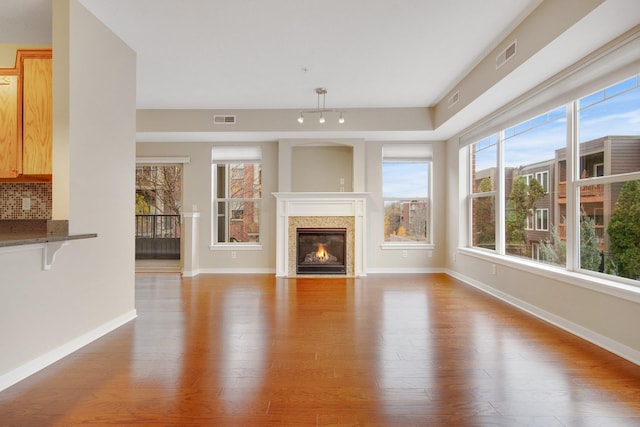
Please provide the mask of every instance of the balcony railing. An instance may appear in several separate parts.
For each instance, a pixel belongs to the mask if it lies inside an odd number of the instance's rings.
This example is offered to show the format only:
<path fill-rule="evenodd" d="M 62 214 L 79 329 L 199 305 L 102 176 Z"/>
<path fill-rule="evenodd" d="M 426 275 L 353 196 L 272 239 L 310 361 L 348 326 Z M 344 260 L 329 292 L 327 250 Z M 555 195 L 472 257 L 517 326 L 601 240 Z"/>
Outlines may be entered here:
<path fill-rule="evenodd" d="M 180 259 L 180 215 L 136 215 L 135 238 L 136 236 L 136 259 Z"/>
<path fill-rule="evenodd" d="M 140 214 L 136 216 L 136 237 L 153 238 L 180 238 L 180 215 L 154 215 Z"/>
<path fill-rule="evenodd" d="M 594 228 L 596 238 L 600 241 L 604 238 L 605 230 L 603 225 L 595 225 Z M 560 237 L 563 241 L 566 241 L 566 225 L 564 224 L 558 224 L 558 233 Z"/>
<path fill-rule="evenodd" d="M 601 201 L 604 195 L 604 184 L 597 184 L 595 185 L 588 185 L 580 187 L 580 196 L 583 201 L 589 201 L 585 198 L 598 199 L 592 201 Z M 558 182 L 558 197 L 561 199 L 566 199 L 566 182 Z"/>

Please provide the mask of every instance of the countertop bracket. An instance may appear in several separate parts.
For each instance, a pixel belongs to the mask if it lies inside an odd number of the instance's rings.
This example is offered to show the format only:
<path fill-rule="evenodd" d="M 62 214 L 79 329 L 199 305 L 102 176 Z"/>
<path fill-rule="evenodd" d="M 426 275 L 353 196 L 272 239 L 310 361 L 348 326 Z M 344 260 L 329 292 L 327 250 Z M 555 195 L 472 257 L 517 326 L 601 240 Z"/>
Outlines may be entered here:
<path fill-rule="evenodd" d="M 48 242 L 44 243 L 43 250 L 43 270 L 49 270 L 52 266 L 59 251 L 62 247 L 67 245 L 70 243 L 67 241 L 56 241 L 52 242 Z"/>

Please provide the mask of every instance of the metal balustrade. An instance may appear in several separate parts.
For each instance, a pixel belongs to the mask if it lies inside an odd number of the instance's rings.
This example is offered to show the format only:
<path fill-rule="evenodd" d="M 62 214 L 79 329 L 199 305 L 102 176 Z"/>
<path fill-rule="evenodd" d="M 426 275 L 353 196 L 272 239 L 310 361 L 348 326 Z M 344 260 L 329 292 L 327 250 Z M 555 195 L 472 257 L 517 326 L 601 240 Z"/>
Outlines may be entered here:
<path fill-rule="evenodd" d="M 135 236 L 136 246 L 136 259 L 180 259 L 180 234 L 181 228 L 180 215 L 162 215 L 140 214 L 136 216 Z"/>

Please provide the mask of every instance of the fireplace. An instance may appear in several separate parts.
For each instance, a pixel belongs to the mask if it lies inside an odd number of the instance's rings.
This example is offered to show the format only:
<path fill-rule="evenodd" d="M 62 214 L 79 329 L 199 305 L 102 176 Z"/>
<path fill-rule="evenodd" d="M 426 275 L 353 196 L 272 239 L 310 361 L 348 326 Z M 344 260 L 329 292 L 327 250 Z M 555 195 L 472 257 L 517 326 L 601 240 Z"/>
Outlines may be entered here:
<path fill-rule="evenodd" d="M 276 249 L 276 276 L 281 277 L 294 277 L 300 275 L 307 275 L 342 274 L 348 277 L 359 277 L 365 275 L 366 235 L 365 237 L 366 200 L 369 193 L 357 193 L 340 192 L 336 193 L 273 193 L 277 200 Z M 299 272 L 298 267 L 300 254 L 307 256 L 313 249 L 298 249 L 298 229 L 311 229 L 318 230 L 327 229 L 331 232 L 337 230 L 344 231 L 344 252 L 340 249 L 329 248 L 328 252 L 337 258 L 342 254 L 342 272 L 330 271 L 334 267 L 328 268 L 320 266 L 315 266 L 315 271 Z"/>
<path fill-rule="evenodd" d="M 296 263 L 296 274 L 346 274 L 346 228 L 297 228 L 296 233 L 296 246 L 297 250 Z"/>

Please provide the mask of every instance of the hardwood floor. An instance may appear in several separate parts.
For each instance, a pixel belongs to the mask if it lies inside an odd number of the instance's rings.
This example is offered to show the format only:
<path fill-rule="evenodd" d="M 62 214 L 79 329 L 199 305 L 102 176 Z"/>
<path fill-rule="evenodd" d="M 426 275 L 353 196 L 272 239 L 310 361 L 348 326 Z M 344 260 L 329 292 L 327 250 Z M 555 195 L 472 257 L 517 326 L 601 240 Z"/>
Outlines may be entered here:
<path fill-rule="evenodd" d="M 140 274 L 136 280 L 138 318 L 70 356 L 0 393 L 0 426 L 66 426 L 71 425 L 260 426 L 640 426 L 640 367 L 508 306 L 444 275 L 375 275 L 360 279 L 277 279 L 271 275 L 204 275 L 191 279 L 172 274 Z"/>

